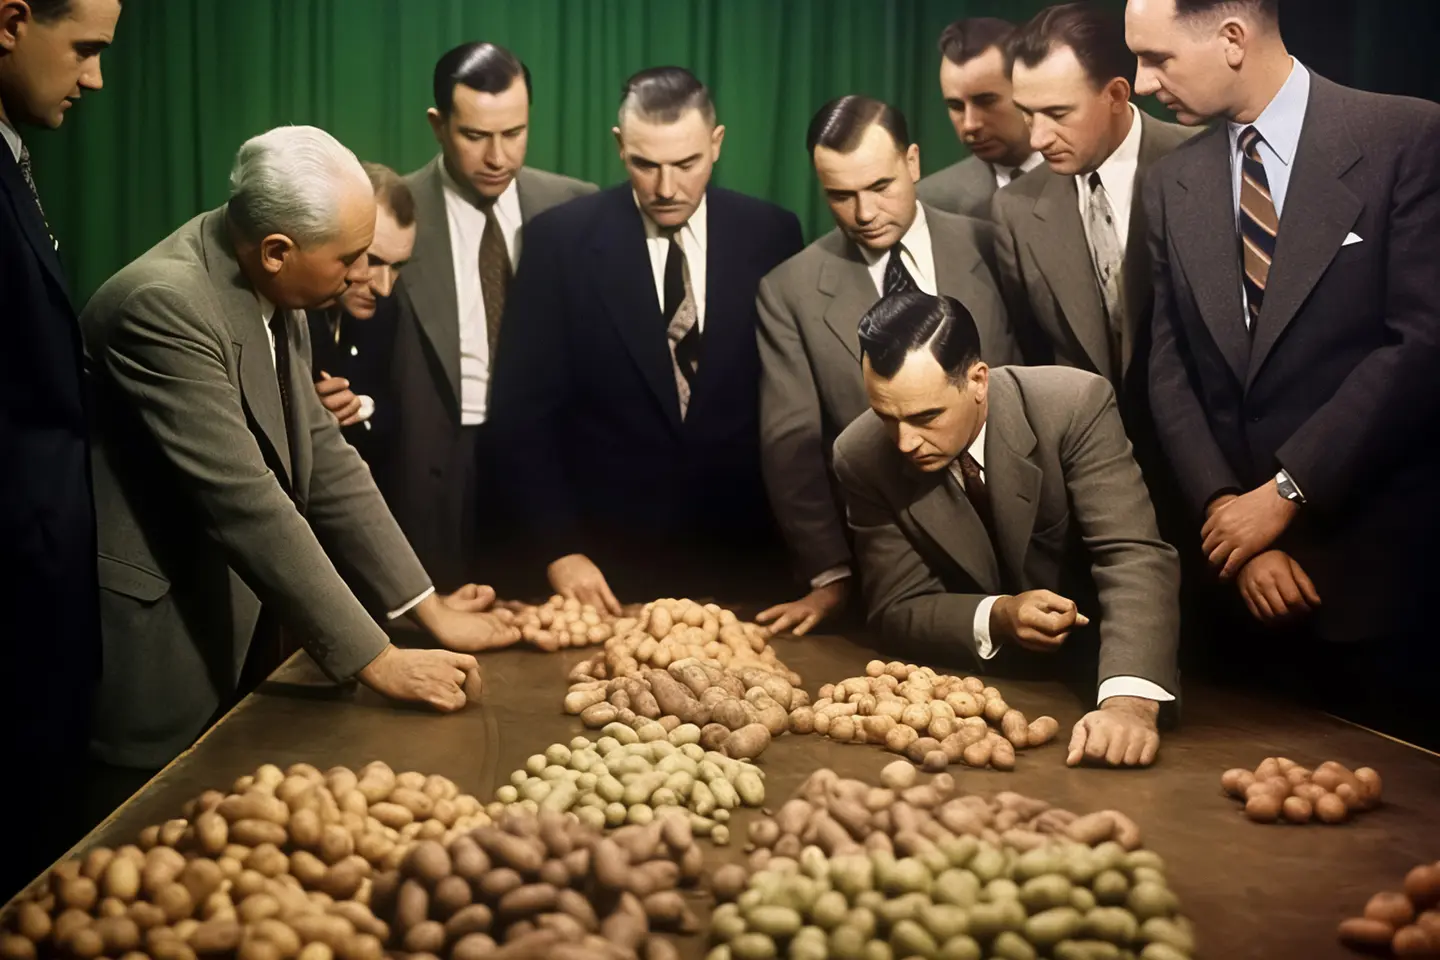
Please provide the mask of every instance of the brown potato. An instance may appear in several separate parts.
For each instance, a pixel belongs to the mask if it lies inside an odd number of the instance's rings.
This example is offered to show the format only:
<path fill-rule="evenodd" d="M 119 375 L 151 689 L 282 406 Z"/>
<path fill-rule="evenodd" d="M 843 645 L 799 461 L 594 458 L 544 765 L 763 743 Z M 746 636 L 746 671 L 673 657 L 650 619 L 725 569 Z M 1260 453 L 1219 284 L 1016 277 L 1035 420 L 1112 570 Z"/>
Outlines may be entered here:
<path fill-rule="evenodd" d="M 1231 768 L 1221 775 L 1221 788 L 1230 796 L 1237 799 L 1244 799 L 1245 790 L 1253 781 L 1253 774 L 1243 768 Z"/>
<path fill-rule="evenodd" d="M 731 733 L 722 744 L 721 751 L 724 755 L 736 759 L 751 759 L 760 755 L 770 745 L 772 733 L 762 724 L 755 723 L 747 725 Z"/>
<path fill-rule="evenodd" d="M 89 877 L 82 875 L 66 879 L 61 883 L 57 892 L 58 905 L 61 909 L 70 908 L 88 912 L 93 909 L 99 898 L 99 891 L 96 882 Z"/>
<path fill-rule="evenodd" d="M 1397 957 L 1435 957 L 1440 954 L 1440 941 L 1435 940 L 1428 931 L 1415 924 L 1397 930 L 1392 941 L 1391 947 Z"/>
<path fill-rule="evenodd" d="M 962 758 L 965 764 L 974 767 L 980 768 L 990 765 L 994 744 L 992 740 L 987 737 L 969 745 L 963 751 Z"/>
<path fill-rule="evenodd" d="M 233 822 L 228 830 L 231 842 L 253 847 L 265 844 L 272 844 L 278 847 L 283 845 L 289 840 L 285 827 L 273 821 L 258 819 L 241 819 Z"/>
<path fill-rule="evenodd" d="M 1364 948 L 1369 947 L 1388 947 L 1395 933 L 1395 927 L 1386 922 L 1367 918 L 1350 918 L 1340 924 L 1338 930 L 1339 939 L 1347 945 Z"/>
<path fill-rule="evenodd" d="M 1246 816 L 1255 823 L 1273 823 L 1278 819 L 1282 806 L 1282 799 L 1270 790 L 1252 794 L 1247 800 L 1244 810 Z"/>
<path fill-rule="evenodd" d="M 371 867 L 367 861 L 357 855 L 351 855 L 328 869 L 325 877 L 320 886 L 321 891 L 338 900 L 349 899 L 355 895 L 363 881 L 370 875 Z"/>
<path fill-rule="evenodd" d="M 134 900 L 138 896 L 140 889 L 140 870 L 132 859 L 116 857 L 108 864 L 101 882 L 105 895 L 127 903 Z"/>
<path fill-rule="evenodd" d="M 1271 757 L 1264 759 L 1255 770 L 1255 775 L 1258 780 L 1264 780 L 1281 775 L 1280 772 L 1277 758 Z"/>
<path fill-rule="evenodd" d="M 1314 812 L 1313 803 L 1299 796 L 1290 796 L 1283 801 L 1282 808 L 1284 819 L 1291 823 L 1298 824 L 1304 824 L 1310 821 Z"/>
<path fill-rule="evenodd" d="M 1361 767 L 1354 771 L 1354 776 L 1362 788 L 1362 794 L 1365 800 L 1365 809 L 1372 808 L 1380 803 L 1382 794 L 1382 783 L 1379 774 L 1370 767 Z"/>
<path fill-rule="evenodd" d="M 1329 824 L 1337 824 L 1345 822 L 1349 815 L 1349 810 L 1343 799 L 1332 793 L 1327 793 L 1318 799 L 1314 804 L 1316 816 L 1323 822 Z"/>
<path fill-rule="evenodd" d="M 1404 893 L 1388 892 L 1379 892 L 1372 896 L 1366 905 L 1364 915 L 1366 919 L 1382 921 L 1397 929 L 1413 922 L 1415 918 L 1415 907 Z"/>
<path fill-rule="evenodd" d="M 1009 771 L 1014 769 L 1015 763 L 1015 748 L 1010 741 L 1003 738 L 995 738 L 992 742 L 990 761 L 991 766 L 1000 771 Z"/>
<path fill-rule="evenodd" d="M 192 898 L 186 887 L 179 883 L 171 883 L 157 891 L 153 899 L 155 904 L 163 911 L 168 922 L 172 924 L 188 918 L 192 915 L 195 906 Z"/>
<path fill-rule="evenodd" d="M 1440 865 L 1421 865 L 1412 869 L 1405 878 L 1404 887 L 1405 892 L 1418 911 L 1426 910 L 1440 902 Z"/>

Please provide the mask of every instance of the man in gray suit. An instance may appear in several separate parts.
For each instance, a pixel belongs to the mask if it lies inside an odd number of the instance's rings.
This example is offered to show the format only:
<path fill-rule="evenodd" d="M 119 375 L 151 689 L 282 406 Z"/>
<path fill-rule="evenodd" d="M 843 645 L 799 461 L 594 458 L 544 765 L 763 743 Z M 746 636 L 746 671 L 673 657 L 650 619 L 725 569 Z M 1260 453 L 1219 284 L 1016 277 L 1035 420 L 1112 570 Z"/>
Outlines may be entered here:
<path fill-rule="evenodd" d="M 806 144 L 838 227 L 768 274 L 759 288 L 761 376 L 761 460 L 771 504 L 801 577 L 811 589 L 803 599 L 764 610 L 757 619 L 778 631 L 805 632 L 844 603 L 849 593 L 851 554 L 829 465 L 829 448 L 840 431 L 866 408 L 856 328 L 862 315 L 884 294 L 910 288 L 952 296 L 964 303 L 980 325 L 983 354 L 988 362 L 1004 364 L 1018 356 L 988 259 L 991 248 L 989 224 L 938 210 L 916 200 L 920 148 L 910 140 L 904 115 L 886 103 L 864 96 L 845 96 L 824 105 L 811 121 Z"/>
<path fill-rule="evenodd" d="M 1192 131 L 1145 116 L 1129 101 L 1136 62 L 1125 45 L 1121 18 L 1082 2 L 1048 8 L 1014 34 L 1009 48 L 1016 101 L 1030 119 L 1032 143 L 1047 165 L 995 195 L 996 252 L 1002 291 L 1027 363 L 1074 366 L 1104 376 L 1115 387 L 1129 426 L 1134 405 L 1144 402 L 1152 299 L 1151 271 L 1143 203 L 1139 202 L 1140 185 L 1152 165 L 1187 140 Z"/>
<path fill-rule="evenodd" d="M 1024 116 L 1014 103 L 1004 47 L 1014 28 L 1010 22 L 990 16 L 961 19 L 947 26 L 940 36 L 940 87 L 955 133 L 972 155 L 921 180 L 916 189 L 921 201 L 941 210 L 984 219 L 991 217 L 991 201 L 997 191 L 1042 163 L 1042 157 L 1030 146 L 1030 134 Z"/>
<path fill-rule="evenodd" d="M 1179 567 L 1176 551 L 1160 539 L 1147 493 L 1106 381 L 1092 374 L 1055 367 L 991 369 L 980 357 L 980 338 L 965 306 L 952 299 L 911 292 L 885 298 L 867 314 L 859 329 L 870 409 L 847 428 L 835 444 L 835 467 L 844 491 L 871 622 L 892 640 L 972 652 L 982 663 L 996 657 L 1022 665 L 1034 653 L 1070 660 L 1099 631 L 1097 710 L 1084 716 L 1074 728 L 1067 763 L 1090 761 L 1129 766 L 1150 764 L 1158 748 L 1158 703 L 1173 700 L 1178 689 Z M 1099 620 L 1094 631 L 1075 597 Z"/>
<path fill-rule="evenodd" d="M 467 675 L 477 669 L 473 656 L 450 651 L 394 648 L 348 584 L 393 620 L 409 612 L 446 647 L 471 651 L 515 641 L 519 634 L 495 615 L 473 612 L 494 598 L 485 587 L 441 598 L 397 527 L 364 466 L 312 389 L 308 329 L 302 310 L 334 302 L 350 284 L 365 283 L 376 214 L 372 188 L 356 157 L 327 134 L 311 127 L 287 127 L 258 136 L 241 147 L 232 173 L 230 202 L 189 222 L 109 280 L 94 296 L 79 319 L 96 376 L 95 477 L 104 664 L 91 749 L 107 764 L 144 769 L 160 768 L 188 745 L 241 691 L 242 677 L 264 676 L 291 636 L 337 681 L 355 677 L 387 696 L 453 712 L 465 704 Z"/>
<path fill-rule="evenodd" d="M 491 372 L 506 296 L 520 255 L 522 226 L 545 210 L 597 189 L 593 184 L 523 166 L 528 142 L 531 72 L 512 52 L 491 43 L 466 43 L 441 56 L 434 71 L 434 104 L 427 116 L 442 153 L 406 179 L 416 203 L 418 234 L 411 260 L 402 272 L 391 391 L 398 405 L 398 443 L 382 481 L 382 492 L 419 557 L 443 590 L 476 578 L 483 567 L 487 581 L 497 583 L 510 567 L 503 548 L 508 532 L 497 504 L 488 426 Z"/>

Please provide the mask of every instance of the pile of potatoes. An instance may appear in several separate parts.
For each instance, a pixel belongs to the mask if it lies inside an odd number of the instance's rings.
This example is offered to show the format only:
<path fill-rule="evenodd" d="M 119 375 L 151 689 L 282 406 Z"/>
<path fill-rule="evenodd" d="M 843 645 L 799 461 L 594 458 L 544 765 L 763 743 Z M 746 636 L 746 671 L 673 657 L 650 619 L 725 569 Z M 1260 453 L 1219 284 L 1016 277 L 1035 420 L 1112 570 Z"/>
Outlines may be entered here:
<path fill-rule="evenodd" d="M 754 960 L 783 956 L 807 960 L 917 957 L 970 960 L 986 957 L 1026 960 L 1048 957 L 1058 960 L 1186 960 L 1195 950 L 1192 926 L 1178 914 L 1179 901 L 1167 885 L 1162 858 L 1148 850 L 1128 850 L 1111 840 L 1095 846 L 1056 836 L 1024 851 L 964 833 L 946 833 L 934 841 L 917 829 L 900 833 L 895 846 L 846 844 L 838 853 L 807 843 L 790 856 L 772 856 L 751 875 L 738 865 L 719 868 L 710 880 L 719 905 L 712 915 L 710 960 Z"/>
<path fill-rule="evenodd" d="M 707 750 L 717 750 L 735 759 L 749 759 L 758 756 L 775 736 L 782 734 L 790 724 L 791 711 L 809 704 L 809 694 L 779 674 L 754 666 L 725 669 L 716 662 L 688 658 L 670 663 L 666 669 L 642 668 L 632 674 L 608 680 L 582 678 L 573 682 L 564 700 L 564 710 L 594 730 L 616 722 L 641 730 L 655 721 L 672 730 L 685 724 L 701 728 L 700 744 Z"/>
<path fill-rule="evenodd" d="M 1339 938 L 1347 945 L 1372 953 L 1389 951 L 1398 957 L 1440 957 L 1440 860 L 1435 863 L 1416 866 L 1406 875 L 1403 892 L 1383 892 L 1375 894 L 1366 905 L 1363 916 L 1344 920 L 1339 927 Z"/>
<path fill-rule="evenodd" d="M 182 817 L 141 830 L 137 844 L 114 850 L 98 848 L 54 868 L 45 887 L 31 891 L 13 914 L 11 929 L 0 944 L 4 960 L 26 960 L 51 951 L 79 958 L 121 957 L 138 951 L 163 960 L 194 960 L 195 956 L 236 952 L 244 960 L 278 960 L 299 955 L 304 960 L 379 960 L 388 930 L 368 909 L 374 875 L 399 865 L 410 845 L 418 839 L 453 837 L 490 822 L 476 797 L 463 795 L 449 779 L 412 772 L 398 774 L 382 763 L 372 763 L 358 773 L 340 766 L 325 773 L 306 763 L 283 770 L 271 763 L 236 781 L 230 793 L 211 790 L 185 805 Z"/>
<path fill-rule="evenodd" d="M 875 660 L 867 664 L 866 676 L 847 679 L 821 687 L 813 706 L 803 706 L 791 711 L 790 729 L 797 733 L 816 732 L 842 742 L 882 744 L 934 773 L 954 762 L 1006 771 L 1014 769 L 1016 750 L 1039 746 L 1055 738 L 1059 722 L 1045 715 L 1030 723 L 1020 711 L 1010 708 L 999 691 L 977 678 L 942 675 L 927 667 Z"/>
<path fill-rule="evenodd" d="M 1313 770 L 1284 757 L 1271 757 L 1262 761 L 1254 771 L 1237 768 L 1226 771 L 1221 778 L 1222 789 L 1231 796 L 1244 801 L 1244 814 L 1256 823 L 1272 823 L 1282 820 L 1294 824 L 1305 824 L 1316 818 L 1326 824 L 1343 824 L 1354 814 L 1372 809 L 1380 804 L 1382 785 L 1378 773 L 1367 766 L 1352 771 L 1335 761 L 1326 761 Z"/>
<path fill-rule="evenodd" d="M 996 847 L 1027 851 L 1062 839 L 1092 847 L 1114 842 L 1127 852 L 1141 847 L 1141 829 L 1127 816 L 1111 809 L 1081 816 L 1041 800 L 1006 791 L 989 798 L 958 794 L 953 776 L 940 773 L 920 785 L 916 768 L 904 761 L 896 761 L 883 768 L 880 787 L 861 780 L 840 778 L 832 769 L 817 770 L 775 814 L 752 821 L 748 830 L 751 869 L 763 869 L 773 857 L 795 859 L 805 847 L 816 846 L 829 857 L 874 850 L 909 855 L 968 836 Z"/>
<path fill-rule="evenodd" d="M 678 813 L 619 830 L 607 838 L 569 816 L 546 810 L 537 816 L 519 812 L 508 813 L 491 826 L 479 828 L 444 844 L 427 840 L 412 847 L 397 871 L 377 879 L 373 893 L 374 910 L 392 923 L 391 948 L 413 957 L 464 960 L 511 957 L 582 958 L 636 958 L 642 950 L 647 960 L 669 960 L 677 955 L 673 945 L 650 932 L 653 928 L 694 933 L 699 927 L 678 886 L 699 880 L 703 860 L 686 816 Z"/>
<path fill-rule="evenodd" d="M 499 788 L 488 812 L 497 817 L 511 811 L 538 814 L 573 813 L 582 823 L 597 830 L 627 824 L 646 826 L 673 811 L 684 814 L 690 833 L 709 837 L 718 844 L 728 843 L 730 812 L 742 806 L 760 807 L 765 799 L 764 774 L 753 764 L 704 749 L 698 744 L 700 729 L 692 724 L 683 725 L 666 735 L 657 722 L 650 725 L 660 735 L 648 740 L 629 727 L 616 723 L 606 726 L 597 742 L 581 736 L 566 744 L 555 744 L 529 758 L 524 768 L 512 772 L 510 783 Z"/>
<path fill-rule="evenodd" d="M 597 645 L 605 642 L 615 635 L 618 629 L 633 630 L 637 621 L 633 618 L 617 619 L 589 604 L 582 604 L 577 600 L 554 595 L 545 604 L 537 606 L 515 602 L 496 603 L 496 610 L 508 616 L 511 622 L 521 630 L 522 639 L 546 652 L 554 652 L 560 649 Z"/>
<path fill-rule="evenodd" d="M 578 667 L 570 679 L 605 679 L 634 676 L 645 666 L 663 670 L 676 661 L 691 659 L 714 662 L 723 670 L 737 670 L 753 666 L 784 677 L 794 686 L 800 686 L 800 678 L 780 662 L 764 628 L 753 623 L 743 622 L 732 612 L 712 603 L 702 604 L 686 599 L 662 599 L 645 604 L 638 618 L 624 618 L 613 623 L 613 638 L 606 641 L 604 651 Z"/>

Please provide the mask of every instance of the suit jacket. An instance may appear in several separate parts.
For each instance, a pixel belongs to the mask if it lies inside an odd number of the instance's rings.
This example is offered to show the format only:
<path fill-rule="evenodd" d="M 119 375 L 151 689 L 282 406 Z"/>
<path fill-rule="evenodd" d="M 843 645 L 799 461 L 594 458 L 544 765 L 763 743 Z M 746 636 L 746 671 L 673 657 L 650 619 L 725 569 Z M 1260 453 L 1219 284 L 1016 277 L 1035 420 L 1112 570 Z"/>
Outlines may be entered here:
<path fill-rule="evenodd" d="M 453 561 L 442 557 L 450 540 L 438 534 L 437 524 L 455 521 L 436 516 L 436 505 L 447 500 L 441 490 L 455 479 L 445 475 L 461 427 L 460 330 L 450 231 L 443 189 L 443 159 L 438 157 L 406 178 L 416 200 L 417 235 L 413 256 L 403 269 L 396 296 L 398 312 L 390 379 L 399 425 L 388 468 L 379 478 L 387 502 L 426 566 L 447 570 Z M 516 178 L 522 217 L 526 224 L 545 210 L 596 190 L 595 185 L 535 169 L 522 168 Z"/>
<path fill-rule="evenodd" d="M 526 229 L 526 251 L 508 301 L 492 395 L 501 472 L 509 485 L 519 520 L 547 561 L 572 553 L 588 553 L 613 580 L 619 570 L 641 589 L 676 583 L 687 566 L 723 572 L 774 538 L 759 471 L 758 377 L 755 294 L 762 277 L 803 245 L 796 216 L 769 203 L 713 186 L 707 191 L 707 296 L 700 366 L 686 418 L 681 418 L 670 353 L 640 213 L 628 183 L 574 201 L 538 217 Z"/>
<path fill-rule="evenodd" d="M 759 294 L 761 377 L 761 446 L 763 471 L 774 511 L 794 558 L 798 574 L 805 580 L 850 560 L 851 552 L 829 465 L 830 450 L 836 436 L 868 407 L 860 365 L 859 320 L 880 298 L 859 247 L 835 229 L 764 278 Z M 946 214 L 926 206 L 939 293 L 956 298 L 970 310 L 980 330 L 983 359 L 995 365 L 1012 363 L 1019 358 L 989 261 L 991 226 L 969 218 Z"/>
<path fill-rule="evenodd" d="M 376 312 L 370 319 L 360 320 L 350 316 L 340 306 L 306 311 L 311 351 L 311 371 L 318 383 L 323 373 L 349 380 L 352 393 L 368 396 L 375 402 L 374 412 L 367 420 L 341 428 L 342 434 L 368 464 L 383 492 L 386 485 L 382 479 L 394 459 L 391 454 L 398 437 L 398 414 L 390 380 L 398 308 L 396 298 L 392 296 L 378 299 Z"/>
<path fill-rule="evenodd" d="M 62 265 L 41 213 L 7 143 L 0 141 L 0 308 L 6 344 L 0 354 L 0 567 L 0 608 L 5 611 L 4 639 L 0 641 L 0 722 L 7 754 L 23 760 L 30 771 L 34 762 L 73 765 L 88 736 L 87 709 L 101 666 L 93 499 L 81 343 Z"/>
<path fill-rule="evenodd" d="M 352 677 L 386 646 L 386 637 L 337 570 L 337 565 L 383 609 L 396 609 L 425 591 L 430 581 L 391 517 L 367 470 L 313 390 L 307 325 L 300 311 L 287 311 L 292 422 L 286 424 L 267 328 L 256 297 L 239 269 L 222 207 L 193 219 L 109 280 L 85 307 L 80 321 L 97 376 L 96 478 L 102 623 L 106 655 L 93 744 L 103 759 L 123 766 L 161 766 L 187 745 L 233 692 L 263 603 L 300 635 L 306 649 L 331 678 Z"/>
<path fill-rule="evenodd" d="M 1252 336 L 1245 325 L 1228 134 L 1222 123 L 1158 164 L 1145 189 L 1156 299 L 1150 393 L 1160 438 L 1196 516 L 1220 493 L 1255 489 L 1284 467 L 1308 500 L 1276 546 L 1290 553 L 1309 574 L 1324 602 L 1311 619 L 1323 636 L 1351 640 L 1380 635 L 1421 614 L 1419 578 L 1436 529 L 1435 476 L 1440 464 L 1440 393 L 1434 382 L 1440 363 L 1440 310 L 1435 301 L 1436 266 L 1440 261 L 1440 108 L 1436 104 L 1343 88 L 1312 73 L 1311 90 L 1261 314 Z"/>
<path fill-rule="evenodd" d="M 1011 367 L 991 371 L 984 460 L 997 543 L 992 542 L 983 524 L 948 469 L 929 474 L 916 471 L 896 448 L 878 417 L 868 411 L 847 428 L 835 445 L 835 462 L 855 535 L 871 623 L 887 636 L 925 644 L 975 647 L 971 624 L 983 597 L 1045 588 L 1071 597 L 1086 607 L 1085 593 L 1097 596 L 1100 649 L 1098 682 L 1117 676 L 1141 677 L 1177 693 L 1179 559 L 1174 549 L 1160 539 L 1141 474 L 1131 454 L 1110 386 L 1096 375 L 1059 367 Z"/>
<path fill-rule="evenodd" d="M 1154 164 L 1192 136 L 1195 131 L 1141 114 L 1140 148 L 1122 276 L 1125 317 L 1122 369 L 1114 369 L 1109 342 L 1109 323 L 1079 209 L 1079 196 L 1074 176 L 1060 176 L 1044 164 L 995 194 L 993 214 L 996 225 L 996 250 L 1002 294 L 1028 364 L 1058 364 L 1092 371 L 1110 380 L 1124 401 L 1132 369 L 1138 365 L 1137 378 L 1143 397 L 1152 301 L 1151 267 L 1141 186 Z"/>
<path fill-rule="evenodd" d="M 988 220 L 992 214 L 992 200 L 997 191 L 994 172 L 988 163 L 973 155 L 921 179 L 916 186 L 917 197 L 928 206 L 950 213 Z"/>

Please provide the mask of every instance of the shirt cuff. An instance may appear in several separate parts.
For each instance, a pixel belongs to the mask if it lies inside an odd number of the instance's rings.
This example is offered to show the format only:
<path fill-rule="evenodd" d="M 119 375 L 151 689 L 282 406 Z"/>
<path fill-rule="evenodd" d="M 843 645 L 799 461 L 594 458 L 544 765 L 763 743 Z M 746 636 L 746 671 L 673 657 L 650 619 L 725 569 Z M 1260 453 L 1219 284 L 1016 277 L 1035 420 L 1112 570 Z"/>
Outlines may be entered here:
<path fill-rule="evenodd" d="M 401 607 L 386 613 L 387 620 L 394 620 L 408 613 L 426 599 L 436 592 L 433 585 Z"/>
<path fill-rule="evenodd" d="M 976 608 L 972 629 L 975 644 L 979 658 L 983 660 L 992 659 L 998 652 L 998 644 L 993 644 L 990 635 L 990 613 L 999 596 L 989 596 L 982 599 Z"/>
<path fill-rule="evenodd" d="M 1102 704 L 1110 697 L 1126 696 L 1162 702 L 1174 701 L 1176 697 L 1157 684 L 1141 678 L 1132 676 L 1116 676 L 1103 681 L 1098 687 L 1097 703 Z"/>
<path fill-rule="evenodd" d="M 842 564 L 826 570 L 810 579 L 810 586 L 812 590 L 817 590 L 852 576 L 852 570 L 848 565 Z"/>
<path fill-rule="evenodd" d="M 376 407 L 375 402 L 372 397 L 365 395 L 360 395 L 358 398 L 360 402 L 360 408 L 357 415 L 358 420 L 362 422 L 367 421 L 373 416 Z"/>

